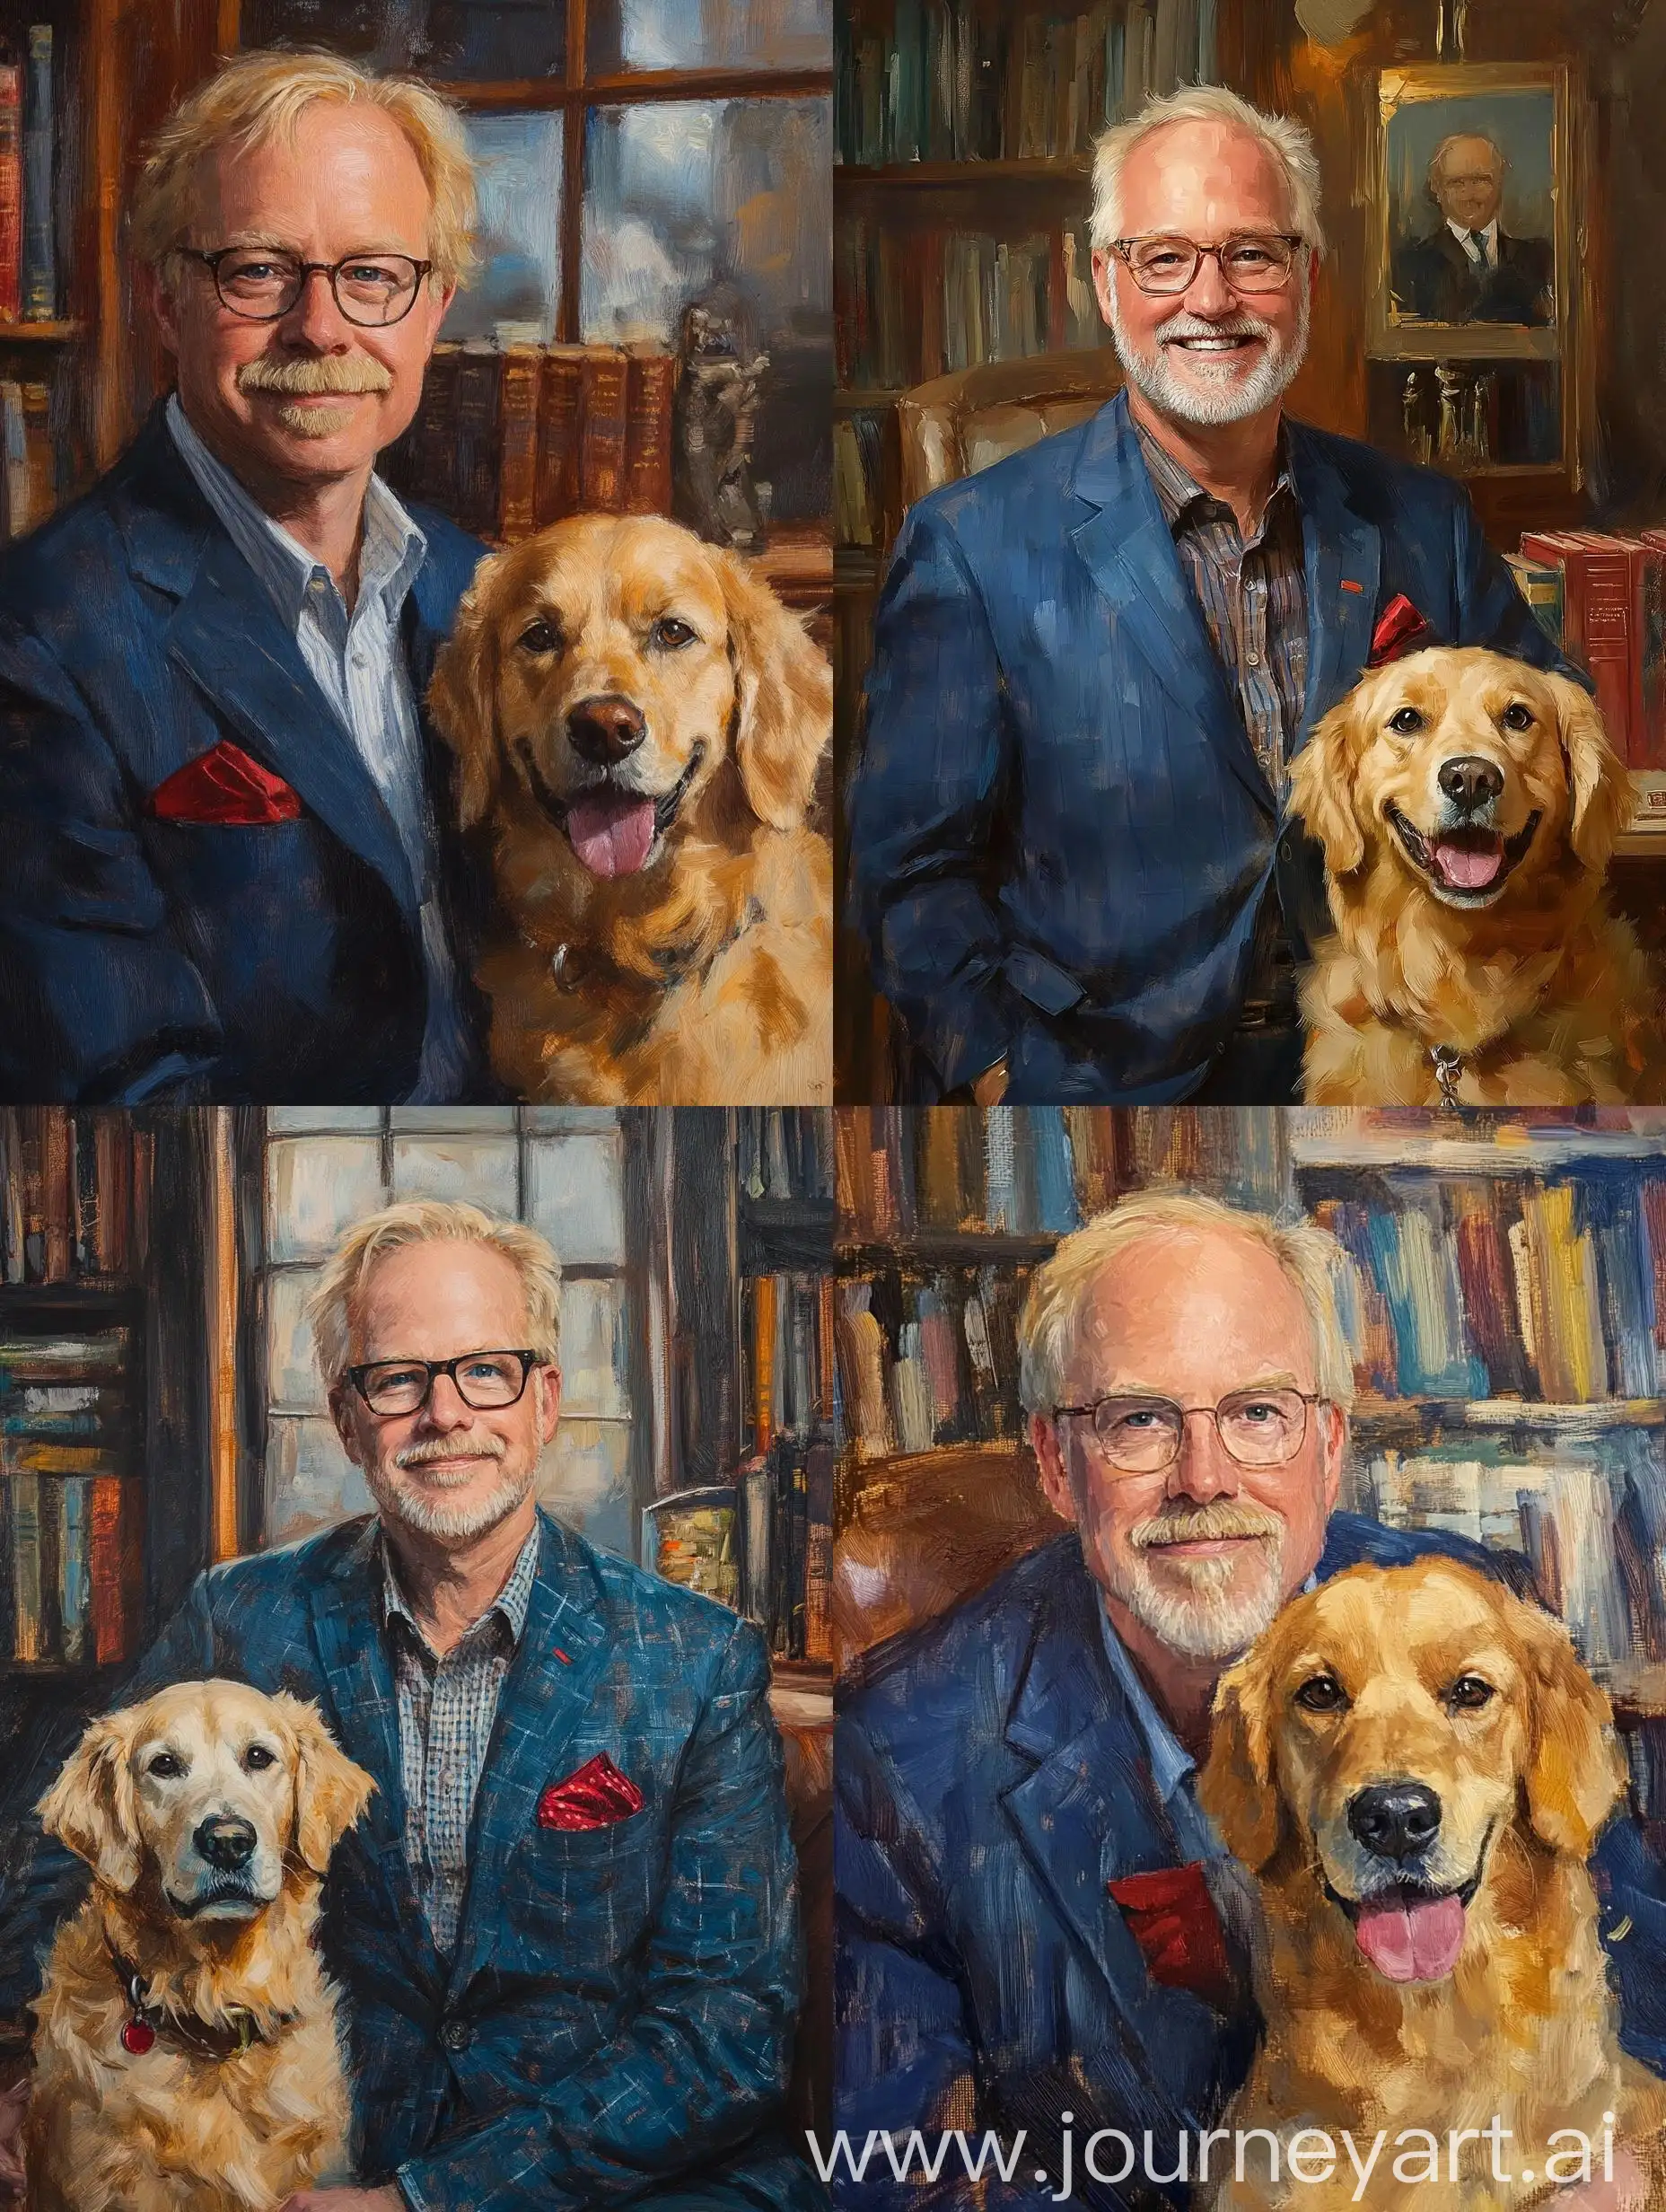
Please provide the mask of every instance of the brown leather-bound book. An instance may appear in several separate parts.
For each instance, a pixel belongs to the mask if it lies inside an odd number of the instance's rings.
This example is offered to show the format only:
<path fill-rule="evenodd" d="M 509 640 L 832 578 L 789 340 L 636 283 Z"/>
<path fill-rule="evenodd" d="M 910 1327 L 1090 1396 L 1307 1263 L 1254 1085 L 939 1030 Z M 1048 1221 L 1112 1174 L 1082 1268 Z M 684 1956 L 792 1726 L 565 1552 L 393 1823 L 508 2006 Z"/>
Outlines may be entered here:
<path fill-rule="evenodd" d="M 672 468 L 672 409 L 677 372 L 677 357 L 654 347 L 627 346 L 627 416 L 623 509 L 627 513 L 669 514 L 671 507 Z"/>
<path fill-rule="evenodd" d="M 57 452 L 50 423 L 50 391 L 45 383 L 25 383 L 21 387 L 29 489 L 28 529 L 35 529 L 53 513 L 57 505 Z"/>
<path fill-rule="evenodd" d="M 495 532 L 498 520 L 498 457 L 504 356 L 495 347 L 478 341 L 460 348 L 452 423 L 457 449 L 456 505 L 452 515 L 460 527 L 483 537 Z"/>
<path fill-rule="evenodd" d="M 39 1117 L 42 1227 L 44 1248 L 43 1278 L 46 1282 L 61 1282 L 70 1279 L 75 1212 L 74 1141 L 71 1111 L 67 1107 L 48 1105 L 36 1110 Z"/>
<path fill-rule="evenodd" d="M 619 512 L 624 499 L 627 410 L 628 358 L 621 347 L 598 346 L 587 348 L 583 366 L 583 388 L 579 461 L 580 507 L 585 512 Z"/>
<path fill-rule="evenodd" d="M 99 1475 L 92 1482 L 91 1557 L 92 1656 L 101 1666 L 130 1657 L 136 1644 L 143 1581 L 140 1521 L 141 1491 L 131 1481 L 116 1475 Z"/>
<path fill-rule="evenodd" d="M 530 536 L 536 526 L 539 455 L 539 422 L 543 354 L 536 346 L 512 346 L 503 355 L 500 452 L 498 473 L 496 535 L 506 543 Z"/>
<path fill-rule="evenodd" d="M 457 487 L 457 452 L 453 422 L 453 407 L 460 346 L 448 342 L 434 347 L 425 373 L 422 399 L 411 433 L 412 447 L 409 495 L 449 515 L 455 514 Z"/>
<path fill-rule="evenodd" d="M 534 525 L 540 530 L 576 511 L 579 505 L 579 450 L 582 421 L 583 371 L 587 348 L 574 345 L 557 345 L 544 348 L 539 407 Z"/>

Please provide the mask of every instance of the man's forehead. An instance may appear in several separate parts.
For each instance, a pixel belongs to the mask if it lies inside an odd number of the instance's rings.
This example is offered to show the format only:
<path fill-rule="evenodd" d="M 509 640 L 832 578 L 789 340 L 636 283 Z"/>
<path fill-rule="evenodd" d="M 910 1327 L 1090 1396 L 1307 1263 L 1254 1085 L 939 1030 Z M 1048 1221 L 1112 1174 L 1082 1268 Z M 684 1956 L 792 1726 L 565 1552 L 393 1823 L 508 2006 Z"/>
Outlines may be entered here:
<path fill-rule="evenodd" d="M 1227 1229 L 1156 1229 L 1133 1241 L 1083 1285 L 1074 1329 L 1074 1367 L 1107 1373 L 1132 1360 L 1144 1367 L 1155 1357 L 1185 1368 L 1223 1359 L 1245 1368 L 1231 1382 L 1288 1383 L 1311 1365 L 1311 1327 L 1300 1292 L 1272 1252 L 1253 1238 Z"/>
<path fill-rule="evenodd" d="M 380 108 L 317 99 L 301 109 L 289 127 L 248 145 L 229 142 L 211 151 L 197 167 L 193 194 L 201 214 L 252 242 L 282 242 L 273 234 L 277 228 L 324 219 L 384 234 L 354 241 L 357 244 L 402 244 L 419 251 L 425 243 L 433 203 L 416 150 L 393 116 Z"/>

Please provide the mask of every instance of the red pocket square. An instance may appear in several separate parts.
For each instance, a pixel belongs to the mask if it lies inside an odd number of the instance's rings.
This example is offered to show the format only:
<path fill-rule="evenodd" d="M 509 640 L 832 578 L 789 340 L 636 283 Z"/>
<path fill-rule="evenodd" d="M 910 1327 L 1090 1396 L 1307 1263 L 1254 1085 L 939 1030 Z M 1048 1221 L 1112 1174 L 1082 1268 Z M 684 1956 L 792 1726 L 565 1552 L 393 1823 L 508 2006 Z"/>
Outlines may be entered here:
<path fill-rule="evenodd" d="M 151 795 L 151 812 L 160 820 L 218 826 L 254 826 L 296 820 L 302 812 L 301 800 L 289 785 L 229 741 L 224 741 L 168 777 Z"/>
<path fill-rule="evenodd" d="M 1188 1990 L 1223 2013 L 1232 2010 L 1239 1999 L 1221 1920 L 1198 1862 L 1112 1878 L 1107 1884 L 1141 1951 L 1153 1982 Z"/>
<path fill-rule="evenodd" d="M 1375 627 L 1367 666 L 1374 669 L 1387 664 L 1432 641 L 1434 634 L 1428 623 L 1411 601 L 1403 594 L 1397 594 L 1384 610 Z"/>
<path fill-rule="evenodd" d="M 592 1830 L 612 1824 L 640 1810 L 644 1801 L 640 1789 L 603 1753 L 588 1761 L 564 1780 L 546 1788 L 538 1803 L 537 1820 L 540 1826 L 565 1830 Z"/>

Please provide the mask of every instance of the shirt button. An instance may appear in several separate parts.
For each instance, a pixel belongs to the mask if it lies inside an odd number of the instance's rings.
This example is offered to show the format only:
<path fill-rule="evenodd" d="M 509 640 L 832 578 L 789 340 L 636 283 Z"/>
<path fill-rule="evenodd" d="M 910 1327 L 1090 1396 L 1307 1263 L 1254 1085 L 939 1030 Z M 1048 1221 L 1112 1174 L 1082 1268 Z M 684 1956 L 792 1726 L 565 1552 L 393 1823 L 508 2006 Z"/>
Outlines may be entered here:
<path fill-rule="evenodd" d="M 469 2047 L 473 2040 L 474 2030 L 465 2022 L 450 2018 L 443 2023 L 440 2032 L 440 2040 L 443 2048 L 452 2052 L 461 2052 Z"/>

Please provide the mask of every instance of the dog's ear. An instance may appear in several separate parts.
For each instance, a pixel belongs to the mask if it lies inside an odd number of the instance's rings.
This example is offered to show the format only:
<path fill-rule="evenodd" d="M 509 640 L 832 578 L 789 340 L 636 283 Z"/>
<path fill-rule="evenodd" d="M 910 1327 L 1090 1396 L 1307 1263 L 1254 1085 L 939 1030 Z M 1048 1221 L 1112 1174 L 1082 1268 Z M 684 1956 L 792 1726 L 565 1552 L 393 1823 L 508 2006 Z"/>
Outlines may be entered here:
<path fill-rule="evenodd" d="M 1544 677 L 1556 702 L 1561 743 L 1566 762 L 1572 805 L 1569 841 L 1575 856 L 1593 873 L 1601 874 L 1606 869 L 1617 840 L 1629 816 L 1633 798 L 1628 772 L 1615 752 L 1594 700 L 1581 686 L 1557 674 Z"/>
<path fill-rule="evenodd" d="M 126 1894 L 137 1884 L 142 1868 L 142 1841 L 138 1829 L 134 1786 L 128 1766 L 132 1730 L 127 1715 L 119 1711 L 91 1723 L 74 1752 L 36 1808 L 44 1830 L 92 1865 L 99 1882 L 109 1890 Z"/>
<path fill-rule="evenodd" d="M 1274 1856 L 1284 1828 L 1282 1806 L 1273 1771 L 1269 1672 L 1254 1651 L 1223 1676 L 1215 1693 L 1209 1754 L 1198 1783 L 1198 1800 L 1232 1853 L 1250 1870 L 1258 1872 Z"/>
<path fill-rule="evenodd" d="M 785 830 L 801 826 L 811 798 L 819 763 L 830 741 L 832 689 L 830 665 L 806 634 L 801 620 L 732 555 L 720 555 L 737 692 L 734 747 L 743 788 L 754 813 L 771 827 Z"/>
<path fill-rule="evenodd" d="M 460 601 L 451 637 L 439 652 L 426 697 L 430 715 L 459 759 L 458 801 L 462 827 L 471 827 L 486 815 L 493 795 L 498 771 L 495 719 L 497 663 L 495 624 L 488 614 L 492 579 L 505 556 L 497 553 L 482 560 Z"/>
<path fill-rule="evenodd" d="M 295 1801 L 295 1849 L 311 1872 L 322 1875 L 338 1840 L 359 1819 L 376 1786 L 373 1778 L 344 1755 L 326 1725 L 317 1707 L 284 1692 L 272 1697 L 296 1742 Z"/>
<path fill-rule="evenodd" d="M 1594 1839 L 1625 1788 L 1628 1769 L 1613 1731 L 1610 1701 L 1580 1663 L 1566 1628 L 1552 1616 L 1522 1601 L 1520 1627 L 1529 1662 L 1531 1739 L 1523 1788 L 1530 1826 L 1547 1844 L 1582 1861 L 1588 1858 Z"/>
<path fill-rule="evenodd" d="M 1365 838 L 1352 802 L 1353 768 L 1350 753 L 1355 715 L 1351 701 L 1345 699 L 1322 718 L 1292 761 L 1290 774 L 1290 807 L 1322 847 L 1330 874 L 1344 877 L 1357 869 L 1365 858 Z"/>

